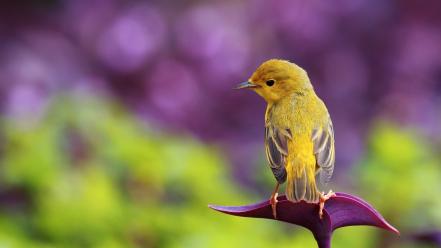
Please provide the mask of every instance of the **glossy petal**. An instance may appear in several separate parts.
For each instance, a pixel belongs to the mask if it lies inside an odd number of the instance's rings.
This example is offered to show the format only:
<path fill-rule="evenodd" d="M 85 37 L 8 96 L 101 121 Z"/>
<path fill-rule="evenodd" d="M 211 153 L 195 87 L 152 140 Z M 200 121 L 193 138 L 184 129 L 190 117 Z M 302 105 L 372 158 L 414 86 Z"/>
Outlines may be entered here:
<path fill-rule="evenodd" d="M 294 203 L 287 200 L 285 196 L 278 196 L 277 213 L 277 220 L 286 222 L 304 227 L 308 229 L 312 232 L 320 247 L 330 247 L 330 242 L 332 233 L 335 229 L 347 226 L 364 225 L 375 226 L 399 234 L 399 231 L 387 222 L 375 209 L 362 199 L 345 193 L 336 193 L 336 195 L 328 200 L 325 204 L 323 219 L 320 219 L 318 213 L 319 208 L 318 204 L 311 204 L 304 202 Z M 218 206 L 210 205 L 209 207 L 213 209 L 227 214 L 245 217 L 274 219 L 269 201 L 266 201 L 256 204 L 244 206 Z"/>

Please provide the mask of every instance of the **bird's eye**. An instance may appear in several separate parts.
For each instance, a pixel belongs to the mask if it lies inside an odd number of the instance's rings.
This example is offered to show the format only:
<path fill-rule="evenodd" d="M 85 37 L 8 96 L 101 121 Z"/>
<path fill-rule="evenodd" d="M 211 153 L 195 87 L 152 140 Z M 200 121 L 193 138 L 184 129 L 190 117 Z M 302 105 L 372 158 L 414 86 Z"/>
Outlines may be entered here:
<path fill-rule="evenodd" d="M 272 86 L 274 85 L 275 81 L 276 80 L 271 79 L 266 81 L 266 85 L 271 87 Z"/>

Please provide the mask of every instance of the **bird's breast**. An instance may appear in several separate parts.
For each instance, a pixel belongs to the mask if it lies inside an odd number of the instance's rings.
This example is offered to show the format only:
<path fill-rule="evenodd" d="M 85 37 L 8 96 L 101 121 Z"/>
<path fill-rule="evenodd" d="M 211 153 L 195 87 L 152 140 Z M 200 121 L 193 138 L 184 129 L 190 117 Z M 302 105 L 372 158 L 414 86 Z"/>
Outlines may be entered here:
<path fill-rule="evenodd" d="M 307 106 L 299 100 L 293 99 L 289 99 L 286 101 L 282 101 L 267 108 L 266 119 L 266 126 L 272 125 L 274 127 L 280 129 L 289 129 L 294 136 L 302 135 L 306 135 L 312 131 L 310 115 L 307 110 Z"/>

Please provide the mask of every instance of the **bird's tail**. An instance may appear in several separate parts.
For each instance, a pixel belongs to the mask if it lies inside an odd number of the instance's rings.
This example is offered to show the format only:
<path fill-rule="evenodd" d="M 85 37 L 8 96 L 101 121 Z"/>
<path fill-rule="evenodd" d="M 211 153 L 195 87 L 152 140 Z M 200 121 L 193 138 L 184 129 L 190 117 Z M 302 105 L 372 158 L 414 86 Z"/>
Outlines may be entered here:
<path fill-rule="evenodd" d="M 297 202 L 303 200 L 310 203 L 315 203 L 319 202 L 320 193 L 316 185 L 314 167 L 310 170 L 304 166 L 299 167 L 292 164 L 290 164 L 286 167 L 287 173 L 287 178 L 286 195 L 289 201 Z"/>

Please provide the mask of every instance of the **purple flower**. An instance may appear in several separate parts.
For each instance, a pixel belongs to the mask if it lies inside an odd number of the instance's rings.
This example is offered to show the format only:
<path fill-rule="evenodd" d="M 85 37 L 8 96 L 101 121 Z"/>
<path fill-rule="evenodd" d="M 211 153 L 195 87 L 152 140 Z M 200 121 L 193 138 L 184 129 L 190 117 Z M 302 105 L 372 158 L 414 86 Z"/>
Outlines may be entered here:
<path fill-rule="evenodd" d="M 329 248 L 331 243 L 331 238 L 332 234 L 335 229 L 347 226 L 364 225 L 375 226 L 399 234 L 399 231 L 387 222 L 375 209 L 362 199 L 345 193 L 336 193 L 336 195 L 328 200 L 325 204 L 323 219 L 319 219 L 318 211 L 319 207 L 318 204 L 311 204 L 304 202 L 294 203 L 287 200 L 285 196 L 278 196 L 277 213 L 277 220 L 294 224 L 299 225 L 308 229 L 312 232 L 320 248 Z M 230 206 L 219 206 L 209 205 L 210 208 L 227 214 L 245 217 L 273 219 L 272 210 L 269 201 L 265 201 L 254 205 L 232 207 Z"/>
<path fill-rule="evenodd" d="M 211 79 L 204 82 L 213 86 L 211 87 L 223 88 L 221 82 L 225 79 L 225 75 L 241 75 L 249 59 L 252 46 L 249 31 L 246 27 L 245 10 L 238 5 L 201 5 L 190 9 L 182 14 L 177 20 L 175 24 L 177 49 L 189 59 L 200 62 L 201 73 L 206 74 Z"/>
<path fill-rule="evenodd" d="M 151 73 L 147 75 L 148 93 L 147 103 L 142 103 L 151 106 L 155 113 L 154 115 L 164 120 L 168 120 L 173 123 L 178 123 L 184 126 L 189 116 L 195 117 L 195 115 L 188 111 L 193 110 L 198 103 L 201 94 L 197 79 L 188 66 L 173 59 L 163 59 L 158 61 Z"/>
<path fill-rule="evenodd" d="M 98 55 L 102 62 L 114 70 L 125 73 L 134 71 L 142 67 L 146 62 L 151 60 L 156 53 L 160 50 L 164 42 L 166 33 L 166 26 L 165 21 L 159 9 L 148 5 L 137 5 L 121 13 L 107 28 L 98 39 L 97 50 Z"/>

